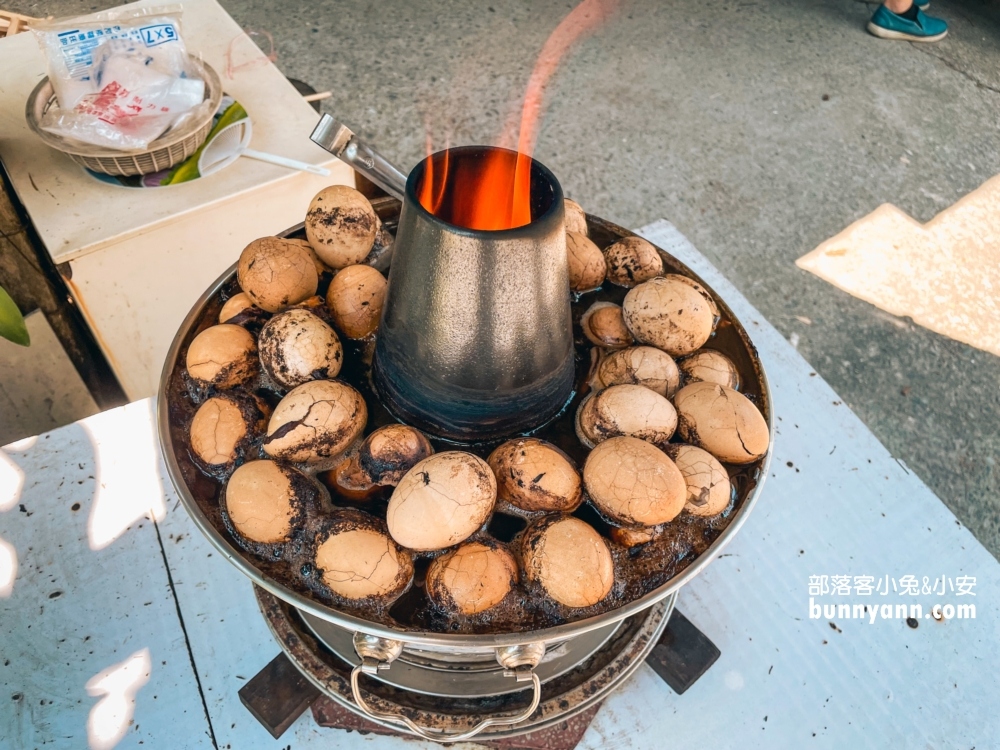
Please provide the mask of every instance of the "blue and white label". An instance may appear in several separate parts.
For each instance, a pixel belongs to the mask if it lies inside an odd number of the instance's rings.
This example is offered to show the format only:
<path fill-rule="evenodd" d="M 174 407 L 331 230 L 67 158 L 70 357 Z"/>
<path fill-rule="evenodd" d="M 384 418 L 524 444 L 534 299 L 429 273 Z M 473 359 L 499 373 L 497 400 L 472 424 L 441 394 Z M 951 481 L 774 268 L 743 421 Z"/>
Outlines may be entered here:
<path fill-rule="evenodd" d="M 153 47 L 168 42 L 177 40 L 178 36 L 176 27 L 173 24 L 167 23 L 143 27 L 139 30 L 141 38 L 146 47 Z"/>

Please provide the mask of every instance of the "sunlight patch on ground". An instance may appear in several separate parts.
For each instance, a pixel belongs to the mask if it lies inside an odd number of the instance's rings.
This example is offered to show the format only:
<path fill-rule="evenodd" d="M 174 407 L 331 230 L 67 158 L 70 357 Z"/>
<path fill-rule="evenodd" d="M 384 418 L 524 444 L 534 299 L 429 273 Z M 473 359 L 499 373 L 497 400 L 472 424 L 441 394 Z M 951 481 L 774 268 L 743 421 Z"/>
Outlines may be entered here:
<path fill-rule="evenodd" d="M 107 668 L 90 679 L 86 684 L 87 694 L 101 699 L 91 709 L 87 722 L 88 745 L 93 750 L 109 750 L 117 745 L 131 726 L 135 711 L 135 695 L 149 681 L 151 670 L 151 659 L 149 649 L 145 647 L 120 663 Z"/>

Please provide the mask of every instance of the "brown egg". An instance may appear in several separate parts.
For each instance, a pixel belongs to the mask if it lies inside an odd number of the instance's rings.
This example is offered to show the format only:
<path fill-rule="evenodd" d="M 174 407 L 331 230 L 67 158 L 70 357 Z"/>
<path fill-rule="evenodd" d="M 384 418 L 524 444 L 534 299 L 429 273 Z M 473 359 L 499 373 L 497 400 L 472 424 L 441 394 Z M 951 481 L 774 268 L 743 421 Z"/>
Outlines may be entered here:
<path fill-rule="evenodd" d="M 375 332 L 379 324 L 387 290 L 387 280 L 378 270 L 366 265 L 351 265 L 338 272 L 331 282 L 327 294 L 326 300 L 335 324 L 349 339 L 362 339 Z"/>
<path fill-rule="evenodd" d="M 256 374 L 258 363 L 256 342 L 251 334 L 240 326 L 229 324 L 220 324 L 203 330 L 190 343 L 186 356 L 187 371 L 193 380 L 203 385 L 213 385 L 219 388 L 230 388 L 245 382 Z"/>
<path fill-rule="evenodd" d="M 607 269 L 607 279 L 616 285 L 631 288 L 645 281 L 662 275 L 664 271 L 662 259 L 654 246 L 640 237 L 631 236 L 624 238 L 605 248 L 604 253 Z"/>
<path fill-rule="evenodd" d="M 396 486 L 405 474 L 420 461 L 435 453 L 429 441 L 419 430 L 402 424 L 390 424 L 377 429 L 368 436 L 355 454 L 347 458 L 333 470 L 333 483 L 339 493 L 356 500 L 367 499 L 373 489 L 380 486 Z"/>
<path fill-rule="evenodd" d="M 292 388 L 311 380 L 333 378 L 340 372 L 343 356 L 341 343 L 333 329 L 313 313 L 305 309 L 294 308 L 275 315 L 263 328 L 259 336 L 260 361 L 265 370 L 276 383 L 284 388 Z"/>
<path fill-rule="evenodd" d="M 667 455 L 651 444 L 633 437 L 613 437 L 597 445 L 588 456 L 583 472 L 585 487 L 596 507 L 613 521 L 625 525 L 641 524 L 651 526 L 671 521 L 681 512 L 686 501 L 687 490 L 683 475 Z"/>
<path fill-rule="evenodd" d="M 496 501 L 497 485 L 493 472 L 485 461 L 470 453 L 452 451 L 433 455 L 419 462 L 401 480 L 392 495 L 387 510 L 387 522 L 390 534 L 402 546 L 412 550 L 424 551 L 444 549 L 465 540 L 484 524 L 491 514 Z"/>
<path fill-rule="evenodd" d="M 203 464 L 209 467 L 226 467 L 237 459 L 255 433 L 263 428 L 264 417 L 254 405 L 242 403 L 226 395 L 211 397 L 198 407 L 190 427 L 190 443 L 192 451 Z"/>
<path fill-rule="evenodd" d="M 321 581 L 338 596 L 351 601 L 369 599 L 390 600 L 398 597 L 409 587 L 413 576 L 413 563 L 410 554 L 399 548 L 374 519 L 362 520 L 363 514 L 340 511 L 343 515 L 318 534 L 316 542 L 315 564 Z"/>
<path fill-rule="evenodd" d="M 318 283 L 318 275 L 311 253 L 299 244 L 275 237 L 266 237 L 252 241 L 241 254 L 237 268 L 237 276 L 240 287 L 256 306 L 268 312 L 276 312 L 284 307 L 298 303 L 316 294 Z"/>
<path fill-rule="evenodd" d="M 306 250 L 310 255 L 316 268 L 318 275 L 322 276 L 323 273 L 327 273 L 333 270 L 323 262 L 316 253 L 311 244 L 306 239 L 300 239 L 286 238 L 287 242 L 298 245 Z"/>
<path fill-rule="evenodd" d="M 319 380 L 308 382 L 293 389 L 280 401 L 270 419 L 263 445 L 264 452 L 270 456 L 294 462 L 319 463 L 339 455 L 363 432 L 367 419 L 367 409 L 361 394 L 350 386 L 339 381 Z"/>
<path fill-rule="evenodd" d="M 678 367 L 670 356 L 661 350 L 647 346 L 636 346 L 617 351 L 603 358 L 597 368 L 597 386 L 603 388 L 614 385 L 627 384 L 640 385 L 668 398 L 672 396 L 679 386 L 679 374 Z"/>
<path fill-rule="evenodd" d="M 634 528 L 611 527 L 610 533 L 613 540 L 619 544 L 627 548 L 631 548 L 646 544 L 663 535 L 664 528 L 662 525 L 648 527 Z"/>
<path fill-rule="evenodd" d="M 673 444 L 665 448 L 668 455 L 672 458 L 684 477 L 687 487 L 686 511 L 698 516 L 708 517 L 717 515 L 728 507 L 732 496 L 732 486 L 726 471 L 716 458 L 706 451 L 695 446 L 680 444 Z"/>
<path fill-rule="evenodd" d="M 603 253 L 586 235 L 573 231 L 567 230 L 566 239 L 570 284 L 570 289 L 575 292 L 583 292 L 595 289 L 603 283 L 606 272 L 606 265 Z"/>
<path fill-rule="evenodd" d="M 595 302 L 583 315 L 581 319 L 582 330 L 587 338 L 596 345 L 607 348 L 625 348 L 633 343 L 632 337 L 625 325 L 623 320 L 621 307 L 609 302 Z"/>
<path fill-rule="evenodd" d="M 564 198 L 565 222 L 565 227 L 568 232 L 574 232 L 587 236 L 589 233 L 585 212 L 579 204 L 571 199 Z"/>
<path fill-rule="evenodd" d="M 308 240 L 321 261 L 333 269 L 337 270 L 362 262 L 373 247 L 381 222 L 367 198 L 357 190 L 346 186 L 334 185 L 323 189 L 312 199 L 306 216 L 305 227 Z"/>
<path fill-rule="evenodd" d="M 767 424 L 757 407 L 739 392 L 714 383 L 696 382 L 682 388 L 674 395 L 674 402 L 678 413 L 679 431 L 684 440 L 706 450 L 722 462 L 737 464 L 751 463 L 764 455 L 769 448 L 769 432 Z"/>
<path fill-rule="evenodd" d="M 607 542 L 586 522 L 571 516 L 560 515 L 543 517 L 526 528 L 519 539 L 519 551 L 525 578 L 529 581 L 538 583 L 548 596 L 562 605 L 573 608 L 587 607 L 596 604 L 609 594 L 614 583 L 614 563 Z"/>
<path fill-rule="evenodd" d="M 709 349 L 702 349 L 678 361 L 678 367 L 684 376 L 685 383 L 697 382 L 701 381 L 719 384 L 735 390 L 739 388 L 739 375 L 733 362 L 725 355 L 720 352 Z"/>
<path fill-rule="evenodd" d="M 666 274 L 663 278 L 679 282 L 691 287 L 705 298 L 711 309 L 714 317 L 718 318 L 721 315 L 719 309 L 712 295 L 700 284 L 689 277 L 678 274 Z"/>
<path fill-rule="evenodd" d="M 519 438 L 505 443 L 496 448 L 489 457 L 488 462 L 497 479 L 498 498 L 526 511 L 562 511 L 569 512 L 576 509 L 582 501 L 582 483 L 580 475 L 568 457 L 552 444 L 533 438 Z"/>
<path fill-rule="evenodd" d="M 517 564 L 512 554 L 505 548 L 497 543 L 489 544 L 475 540 L 461 545 L 456 549 L 437 558 L 431 563 L 426 575 L 426 590 L 429 597 L 437 606 L 447 611 L 467 615 L 477 614 L 493 607 L 503 600 L 518 581 Z"/>
<path fill-rule="evenodd" d="M 689 285 L 673 280 L 658 278 L 640 284 L 628 292 L 623 303 L 623 318 L 628 329 L 637 341 L 657 347 L 676 357 L 691 353 L 702 346 L 711 335 L 715 318 L 705 298 Z"/>
<path fill-rule="evenodd" d="M 242 312 L 246 310 L 250 310 L 254 308 L 253 302 L 245 292 L 241 292 L 229 298 L 223 306 L 219 315 L 219 323 L 225 323 L 235 317 Z"/>
<path fill-rule="evenodd" d="M 585 399 L 578 409 L 576 422 L 579 438 L 589 448 L 614 436 L 632 436 L 657 445 L 664 445 L 669 441 L 677 427 L 677 414 L 672 404 L 664 397 L 645 387 L 631 384 L 623 384 L 609 387 Z"/>
<path fill-rule="evenodd" d="M 293 522 L 301 511 L 298 505 L 294 478 L 295 470 L 268 460 L 246 462 L 235 470 L 225 488 L 225 509 L 232 526 L 248 541 L 265 544 L 277 544 L 287 541 L 293 530 Z"/>

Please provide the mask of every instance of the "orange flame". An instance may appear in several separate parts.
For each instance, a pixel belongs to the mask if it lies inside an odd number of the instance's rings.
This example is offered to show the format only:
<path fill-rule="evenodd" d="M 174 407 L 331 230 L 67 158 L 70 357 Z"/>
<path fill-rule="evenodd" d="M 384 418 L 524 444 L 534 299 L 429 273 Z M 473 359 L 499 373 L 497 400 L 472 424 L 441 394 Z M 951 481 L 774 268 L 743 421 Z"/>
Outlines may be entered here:
<path fill-rule="evenodd" d="M 532 158 L 542 114 L 546 86 L 558 68 L 560 62 L 574 44 L 603 25 L 618 7 L 620 0 L 583 0 L 559 24 L 544 44 L 528 82 L 521 113 L 516 158 L 508 152 L 498 151 L 488 153 L 476 171 L 450 169 L 446 152 L 439 171 L 431 157 L 431 143 L 428 133 L 428 155 L 419 195 L 421 206 L 438 216 L 443 209 L 446 195 L 450 196 L 449 222 L 471 229 L 494 230 L 514 228 L 528 224 L 532 221 L 530 181 Z M 513 142 L 513 122 L 508 122 L 502 142 Z"/>

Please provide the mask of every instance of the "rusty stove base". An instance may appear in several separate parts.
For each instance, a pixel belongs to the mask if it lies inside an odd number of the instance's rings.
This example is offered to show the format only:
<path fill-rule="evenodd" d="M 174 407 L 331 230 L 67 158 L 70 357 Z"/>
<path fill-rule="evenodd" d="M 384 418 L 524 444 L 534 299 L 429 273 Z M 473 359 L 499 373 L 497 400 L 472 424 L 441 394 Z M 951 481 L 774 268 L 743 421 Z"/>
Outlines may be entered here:
<path fill-rule="evenodd" d="M 624 622 L 621 635 L 572 673 L 546 683 L 549 696 L 523 728 L 508 727 L 473 740 L 487 746 L 509 749 L 542 750 L 570 750 L 576 745 L 597 713 L 604 698 L 644 661 L 680 695 L 710 667 L 721 653 L 671 602 Z M 314 639 L 295 609 L 260 589 L 255 590 L 266 621 L 284 650 L 238 692 L 242 703 L 276 739 L 310 706 L 318 726 L 412 738 L 411 734 L 364 718 L 345 692 L 345 678 L 352 668 Z M 440 714 L 440 701 L 372 681 L 370 698 L 400 708 L 422 723 L 453 730 L 485 713 L 503 713 L 520 699 L 515 695 L 505 700 L 505 706 L 453 698 L 449 714 Z"/>

